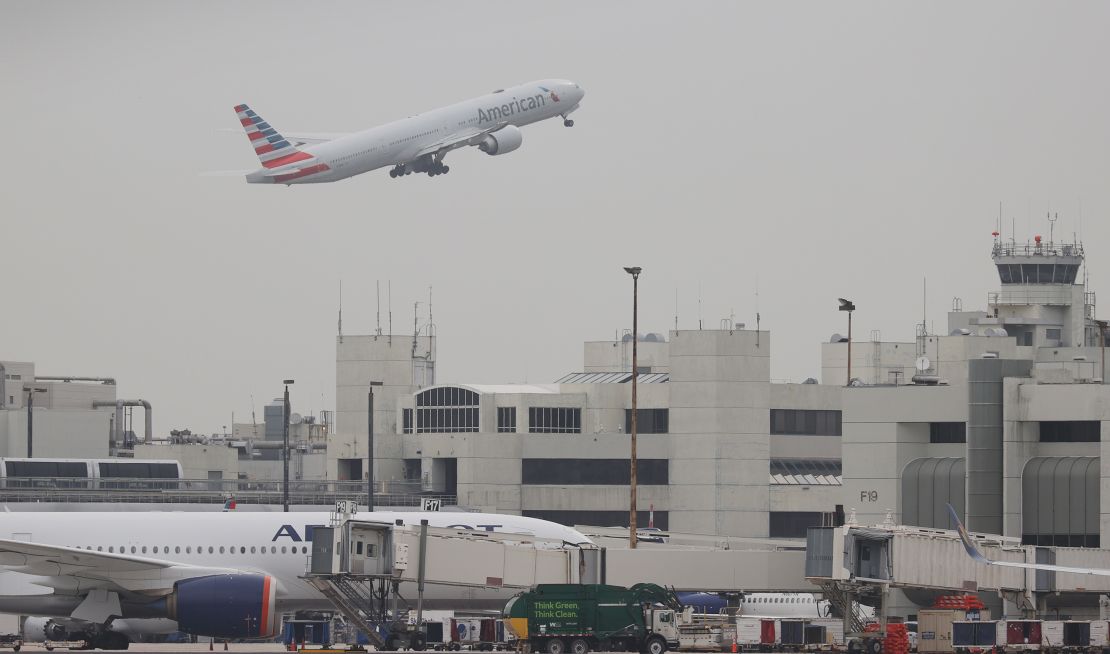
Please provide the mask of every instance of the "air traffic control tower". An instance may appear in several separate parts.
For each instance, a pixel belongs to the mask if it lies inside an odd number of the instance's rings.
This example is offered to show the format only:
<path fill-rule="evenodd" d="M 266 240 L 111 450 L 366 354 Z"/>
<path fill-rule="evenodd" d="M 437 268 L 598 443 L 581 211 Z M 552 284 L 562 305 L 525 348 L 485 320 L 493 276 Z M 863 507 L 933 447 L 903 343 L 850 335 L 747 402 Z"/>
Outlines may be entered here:
<path fill-rule="evenodd" d="M 1093 322 L 1095 306 L 1094 293 L 1087 291 L 1085 284 L 1075 282 L 1084 258 L 1082 243 L 1042 243 L 1042 236 L 1036 236 L 1033 243 L 1020 244 L 1003 242 L 996 236 L 992 256 L 1000 277 L 1001 290 L 989 294 L 988 305 L 997 329 L 1004 329 L 1007 335 L 1015 337 L 1017 346 L 1036 347 L 1078 347 L 1099 345 L 1097 326 Z M 993 319 L 979 319 L 979 324 L 984 325 Z"/>

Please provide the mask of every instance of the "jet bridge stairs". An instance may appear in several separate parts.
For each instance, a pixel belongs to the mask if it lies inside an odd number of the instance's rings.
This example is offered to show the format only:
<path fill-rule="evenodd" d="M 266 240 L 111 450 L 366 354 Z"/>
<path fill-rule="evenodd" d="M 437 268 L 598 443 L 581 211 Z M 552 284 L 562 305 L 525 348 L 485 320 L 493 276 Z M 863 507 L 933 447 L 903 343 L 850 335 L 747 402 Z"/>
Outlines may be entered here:
<path fill-rule="evenodd" d="M 394 651 L 403 647 L 419 651 L 427 648 L 426 632 L 422 624 L 423 609 L 431 604 L 458 609 L 500 610 L 513 595 L 540 583 L 599 583 L 602 550 L 592 545 L 573 545 L 521 535 L 459 529 L 430 527 L 425 520 L 418 525 L 337 518 L 330 527 L 317 527 L 313 532 L 311 560 L 303 579 L 321 592 L 350 624 L 360 629 L 379 650 Z"/>

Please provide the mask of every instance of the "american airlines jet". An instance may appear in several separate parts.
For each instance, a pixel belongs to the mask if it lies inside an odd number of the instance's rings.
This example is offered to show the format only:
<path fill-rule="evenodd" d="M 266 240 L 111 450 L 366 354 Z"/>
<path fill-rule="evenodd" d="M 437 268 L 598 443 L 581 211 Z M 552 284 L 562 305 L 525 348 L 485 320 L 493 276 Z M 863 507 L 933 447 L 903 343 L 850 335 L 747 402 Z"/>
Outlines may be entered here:
<path fill-rule="evenodd" d="M 560 116 L 566 127 L 574 126 L 568 116 L 577 109 L 585 93 L 579 85 L 568 80 L 546 79 L 499 90 L 486 95 L 356 133 L 332 135 L 280 133 L 245 104 L 236 105 L 235 110 L 262 165 L 259 169 L 246 175 L 247 183 L 295 184 L 333 182 L 390 165 L 390 176 L 395 178 L 416 172 L 436 176 L 450 171 L 443 158 L 452 150 L 467 146 L 476 146 L 488 155 L 501 155 L 519 148 L 522 143 L 521 126 Z"/>
<path fill-rule="evenodd" d="M 131 634 L 178 632 L 222 638 L 269 638 L 278 632 L 281 614 L 301 610 L 331 610 L 328 600 L 302 579 L 310 553 L 313 527 L 329 525 L 329 513 L 226 512 L 222 513 L 95 513 L 0 513 L 0 612 L 53 618 L 48 624 L 36 623 L 49 639 L 64 639 L 67 633 L 83 633 L 96 648 L 126 649 Z M 359 519 L 391 523 L 398 519 L 413 525 L 426 518 L 430 526 L 503 532 L 584 544 L 591 541 L 574 529 L 542 520 L 520 516 L 450 512 L 374 512 L 357 515 Z M 429 585 L 424 605 L 456 607 L 483 600 L 500 606 L 512 592 Z"/>

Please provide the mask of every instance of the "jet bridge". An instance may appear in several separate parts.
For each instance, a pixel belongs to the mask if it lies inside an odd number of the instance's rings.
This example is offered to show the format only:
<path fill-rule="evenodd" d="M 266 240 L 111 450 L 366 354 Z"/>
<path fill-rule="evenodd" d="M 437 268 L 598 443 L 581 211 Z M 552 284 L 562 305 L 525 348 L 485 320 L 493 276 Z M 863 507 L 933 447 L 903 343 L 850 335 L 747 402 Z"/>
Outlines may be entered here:
<path fill-rule="evenodd" d="M 874 527 L 854 525 L 809 528 L 807 536 L 805 578 L 822 588 L 826 596 L 851 618 L 854 597 L 870 594 L 884 594 L 889 588 L 908 588 L 960 592 L 994 591 L 1026 614 L 1038 613 L 1038 600 L 1051 593 L 1110 593 L 1110 577 L 988 565 L 970 558 L 956 532 L 888 524 Z M 988 560 L 1046 564 L 1074 567 L 1110 569 L 1110 549 L 1023 546 L 1019 539 L 995 536 L 971 535 Z"/>
<path fill-rule="evenodd" d="M 418 627 L 423 609 L 446 608 L 500 609 L 511 596 L 540 583 L 600 583 L 602 550 L 592 545 L 579 546 L 524 535 L 429 527 L 425 521 L 418 525 L 349 519 L 314 529 L 312 557 L 305 579 L 330 600 L 349 621 L 362 629 L 379 649 L 395 650 L 403 646 L 422 651 L 427 639 Z M 412 626 L 406 615 L 415 607 L 415 619 Z"/>

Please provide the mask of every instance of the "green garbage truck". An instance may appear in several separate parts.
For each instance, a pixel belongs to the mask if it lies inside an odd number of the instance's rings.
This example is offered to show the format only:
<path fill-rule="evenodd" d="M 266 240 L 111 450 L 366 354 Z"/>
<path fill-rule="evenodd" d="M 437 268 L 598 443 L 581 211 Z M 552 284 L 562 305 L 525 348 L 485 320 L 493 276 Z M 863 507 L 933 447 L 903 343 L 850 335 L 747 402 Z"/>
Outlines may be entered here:
<path fill-rule="evenodd" d="M 505 626 L 532 652 L 544 652 L 548 654 L 586 654 L 591 651 L 638 651 L 647 654 L 662 654 L 679 646 L 679 631 L 677 623 L 681 618 L 682 606 L 673 592 L 654 584 L 641 583 L 628 588 L 611 585 L 542 584 L 512 598 L 504 609 Z"/>

